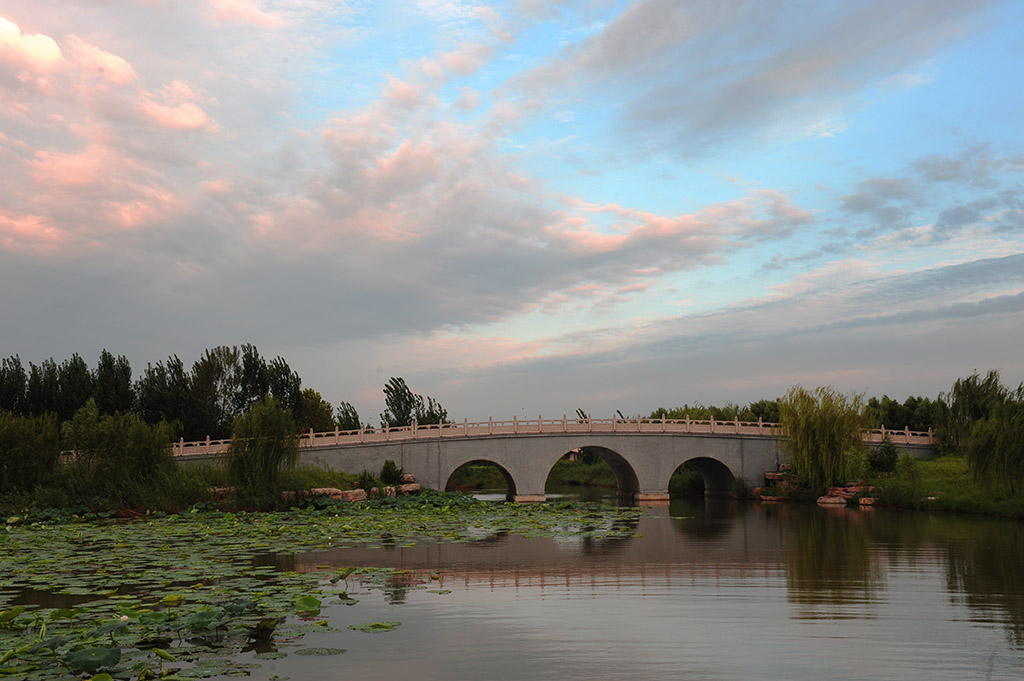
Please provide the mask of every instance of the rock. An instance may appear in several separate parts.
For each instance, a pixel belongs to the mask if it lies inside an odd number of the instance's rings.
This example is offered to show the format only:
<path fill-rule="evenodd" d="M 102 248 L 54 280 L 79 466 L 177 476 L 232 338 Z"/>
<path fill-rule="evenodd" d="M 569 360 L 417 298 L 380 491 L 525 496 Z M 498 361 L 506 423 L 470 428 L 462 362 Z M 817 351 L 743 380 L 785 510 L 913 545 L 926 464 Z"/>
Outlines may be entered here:
<path fill-rule="evenodd" d="M 779 472 L 765 472 L 764 476 L 766 480 L 772 480 L 777 481 L 783 479 L 783 473 Z"/>
<path fill-rule="evenodd" d="M 342 490 L 330 487 L 326 487 L 322 488 L 313 488 L 310 490 L 310 494 L 315 495 L 319 494 L 328 496 L 336 500 L 340 500 L 342 496 Z"/>
<path fill-rule="evenodd" d="M 232 486 L 226 486 L 224 487 L 211 487 L 209 490 L 215 500 L 222 500 L 234 494 L 236 490 L 236 488 Z"/>
<path fill-rule="evenodd" d="M 418 494 L 422 489 L 420 484 L 416 483 L 411 483 L 407 484 L 403 484 L 399 486 L 398 490 L 400 494 L 405 495 Z"/>
<path fill-rule="evenodd" d="M 876 500 L 872 497 L 860 497 L 859 502 L 860 506 L 873 506 Z"/>
<path fill-rule="evenodd" d="M 847 499 L 842 496 L 825 495 L 818 498 L 817 500 L 817 504 L 822 505 L 847 505 Z"/>
<path fill-rule="evenodd" d="M 352 502 L 363 501 L 367 499 L 367 494 L 365 490 L 356 488 L 358 489 L 343 491 L 342 490 L 340 499 L 343 500 Z"/>
<path fill-rule="evenodd" d="M 780 502 L 784 500 L 784 498 L 780 496 L 763 495 L 759 497 L 759 501 L 766 503 L 771 503 Z"/>
<path fill-rule="evenodd" d="M 401 476 L 401 482 L 404 484 L 411 484 L 416 482 L 415 476 L 408 473 L 406 473 Z"/>

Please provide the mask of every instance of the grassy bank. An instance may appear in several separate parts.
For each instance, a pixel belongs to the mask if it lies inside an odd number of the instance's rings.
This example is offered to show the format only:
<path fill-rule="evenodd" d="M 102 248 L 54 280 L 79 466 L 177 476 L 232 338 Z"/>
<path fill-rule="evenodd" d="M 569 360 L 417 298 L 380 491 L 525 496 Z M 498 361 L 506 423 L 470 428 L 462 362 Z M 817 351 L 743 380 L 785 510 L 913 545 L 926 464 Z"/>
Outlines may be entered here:
<path fill-rule="evenodd" d="M 355 488 L 359 476 L 310 467 L 299 467 L 282 470 L 273 492 L 264 499 L 242 498 L 230 495 L 225 498 L 217 498 L 212 489 L 235 486 L 235 481 L 227 467 L 211 465 L 174 465 L 162 467 L 150 478 L 143 481 L 128 481 L 115 489 L 110 487 L 97 491 L 89 482 L 89 477 L 77 465 L 61 466 L 55 474 L 29 491 L 10 492 L 0 496 L 0 512 L 7 515 L 20 513 L 27 509 L 60 509 L 83 513 L 131 516 L 146 512 L 174 513 L 200 504 L 230 510 L 241 509 L 283 510 L 293 505 L 283 500 L 281 493 L 320 487 L 333 487 L 345 490 Z"/>
<path fill-rule="evenodd" d="M 871 479 L 869 483 L 877 488 L 874 493 L 879 504 L 893 507 L 991 515 L 1024 520 L 1024 497 L 1011 495 L 1008 486 L 977 483 L 970 475 L 966 459 L 961 456 L 950 455 L 928 459 L 915 460 L 912 465 L 892 476 Z"/>

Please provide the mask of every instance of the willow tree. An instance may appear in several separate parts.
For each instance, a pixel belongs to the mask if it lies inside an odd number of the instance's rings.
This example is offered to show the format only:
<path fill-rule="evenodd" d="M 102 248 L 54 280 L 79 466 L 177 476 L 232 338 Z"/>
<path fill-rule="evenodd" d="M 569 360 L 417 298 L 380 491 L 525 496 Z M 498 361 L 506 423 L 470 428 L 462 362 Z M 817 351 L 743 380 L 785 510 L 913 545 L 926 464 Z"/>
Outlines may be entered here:
<path fill-rule="evenodd" d="M 784 447 L 793 465 L 794 472 L 813 488 L 820 489 L 847 480 L 863 461 L 864 444 L 862 439 L 863 413 L 863 394 L 844 395 L 829 387 L 820 387 L 811 392 L 798 385 L 791 388 L 779 404 Z"/>
<path fill-rule="evenodd" d="M 289 411 L 282 409 L 273 397 L 267 396 L 254 404 L 247 413 L 235 419 L 230 448 L 231 469 L 239 484 L 245 489 L 259 496 L 267 496 L 274 492 L 282 468 L 294 466 L 298 457 L 298 444 L 295 424 Z"/>

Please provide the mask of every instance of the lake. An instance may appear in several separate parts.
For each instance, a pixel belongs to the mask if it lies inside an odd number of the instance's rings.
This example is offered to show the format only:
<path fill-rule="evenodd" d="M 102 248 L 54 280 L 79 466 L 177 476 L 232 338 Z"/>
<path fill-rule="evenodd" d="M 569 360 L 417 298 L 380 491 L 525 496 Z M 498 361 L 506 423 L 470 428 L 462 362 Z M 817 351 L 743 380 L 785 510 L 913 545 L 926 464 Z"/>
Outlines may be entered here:
<path fill-rule="evenodd" d="M 534 536 L 485 530 L 461 543 L 428 540 L 364 543 L 297 553 L 290 552 L 284 535 L 274 544 L 275 528 L 266 528 L 253 554 L 228 543 L 229 562 L 250 564 L 255 575 L 324 574 L 341 566 L 376 566 L 395 570 L 347 577 L 349 602 L 326 592 L 319 614 L 297 623 L 304 629 L 293 639 L 283 625 L 270 642 L 232 656 L 253 679 L 557 679 L 930 679 L 1019 679 L 1024 677 L 1024 529 L 1020 523 L 995 519 L 875 510 L 824 509 L 812 506 L 677 501 L 630 520 L 629 531 L 602 536 L 601 527 L 581 527 L 580 536 Z M 56 608 L 74 604 L 39 585 L 8 601 Z M 377 622 L 401 622 L 394 630 L 365 633 L 348 627 Z M 299 651 L 320 648 L 346 649 L 342 655 L 306 656 Z M 168 572 L 192 559 L 179 548 L 168 563 Z M 155 540 L 144 553 L 156 555 L 164 550 Z M 103 551 L 102 541 L 90 540 L 89 551 Z M 217 578 L 194 588 L 217 589 Z M 212 524 L 223 538 L 233 530 Z M 110 577 L 104 584 L 115 587 L 123 577 Z M 161 595 L 177 593 L 172 583 Z"/>
<path fill-rule="evenodd" d="M 380 637 L 380 647 L 354 649 L 317 667 L 319 678 L 516 679 L 887 679 L 1024 679 L 1024 531 L 1019 523 L 994 519 L 869 510 L 842 510 L 790 505 L 756 505 L 708 501 L 652 509 L 637 524 L 637 537 L 599 540 L 494 536 L 473 544 L 433 544 L 375 549 L 343 549 L 279 558 L 281 568 L 305 570 L 328 564 L 389 566 L 411 571 L 406 580 L 451 592 L 442 596 L 422 590 L 364 591 L 358 608 L 333 607 L 329 614 L 332 626 L 343 629 L 350 621 L 401 620 L 401 628 Z M 306 677 L 290 658 L 254 673 L 254 678 Z M 338 645 L 338 637 L 329 633 L 310 638 L 307 645 Z"/>

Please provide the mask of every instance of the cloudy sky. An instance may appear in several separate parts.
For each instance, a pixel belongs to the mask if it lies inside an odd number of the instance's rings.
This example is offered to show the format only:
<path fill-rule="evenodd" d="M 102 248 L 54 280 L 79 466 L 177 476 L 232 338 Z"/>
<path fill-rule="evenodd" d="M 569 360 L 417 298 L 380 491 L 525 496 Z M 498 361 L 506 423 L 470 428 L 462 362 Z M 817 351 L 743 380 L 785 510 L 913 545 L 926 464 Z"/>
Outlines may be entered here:
<path fill-rule="evenodd" d="M 175 353 L 190 365 L 208 346 L 254 343 L 265 356 L 281 355 L 329 401 L 351 400 L 368 421 L 383 409 L 381 387 L 390 376 L 403 376 L 415 391 L 437 397 L 454 418 L 557 416 L 581 406 L 597 415 L 646 413 L 656 407 L 776 397 L 795 383 L 894 396 L 935 395 L 974 370 L 996 368 L 1015 386 L 1024 372 L 1024 3 L 983 1 L 561 0 L 363 2 L 356 0 L 4 0 L 0 13 L 0 354 L 35 362 L 79 353 L 93 366 L 102 348 L 129 356 L 135 371 Z"/>

